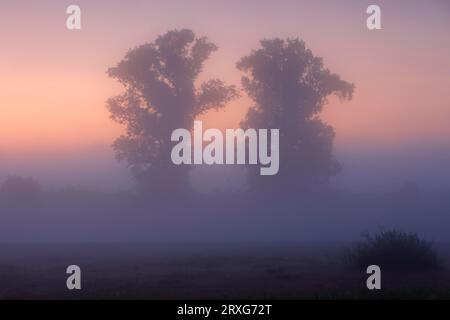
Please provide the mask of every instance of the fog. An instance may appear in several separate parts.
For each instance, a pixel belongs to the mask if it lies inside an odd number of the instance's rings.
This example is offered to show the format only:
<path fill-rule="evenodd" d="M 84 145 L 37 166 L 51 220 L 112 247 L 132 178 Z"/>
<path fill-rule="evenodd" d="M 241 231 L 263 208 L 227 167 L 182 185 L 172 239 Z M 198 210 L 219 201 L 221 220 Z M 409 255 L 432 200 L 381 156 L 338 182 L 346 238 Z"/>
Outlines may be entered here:
<path fill-rule="evenodd" d="M 417 233 L 426 238 L 437 242 L 450 241 L 448 230 L 450 219 L 447 214 L 450 207 L 448 180 L 450 176 L 450 151 L 443 147 L 401 147 L 380 149 L 337 148 L 336 153 L 344 168 L 332 181 L 331 191 L 325 194 L 302 194 L 293 190 L 275 195 L 256 196 L 246 192 L 245 169 L 238 166 L 197 167 L 191 174 L 192 193 L 184 195 L 167 195 L 163 198 L 152 196 L 138 196 L 134 190 L 134 184 L 126 167 L 114 160 L 113 153 L 105 146 L 67 154 L 14 155 L 2 157 L 0 165 L 2 182 L 7 175 L 15 174 L 34 177 L 45 191 L 38 202 L 11 204 L 1 204 L 0 241 L 7 242 L 193 242 L 329 242 L 352 241 L 359 238 L 363 232 L 374 232 L 382 228 L 396 228 Z"/>
<path fill-rule="evenodd" d="M 335 154 L 342 166 L 342 170 L 331 181 L 333 187 L 345 191 L 361 193 L 377 193 L 394 192 L 400 190 L 405 183 L 414 183 L 424 192 L 443 192 L 450 191 L 450 148 L 445 145 L 428 145 L 420 146 L 407 144 L 405 145 L 383 146 L 336 146 Z M 90 191 L 107 192 L 129 191 L 135 186 L 126 164 L 118 162 L 114 157 L 114 151 L 108 146 L 97 146 L 63 153 L 52 152 L 13 154 L 4 154 L 0 156 L 0 181 L 4 180 L 8 175 L 18 175 L 35 177 L 46 191 L 56 191 L 67 188 L 78 188 Z M 222 191 L 242 191 L 245 187 L 245 170 L 237 166 L 195 166 L 191 176 L 191 182 L 197 191 L 201 192 Z"/>

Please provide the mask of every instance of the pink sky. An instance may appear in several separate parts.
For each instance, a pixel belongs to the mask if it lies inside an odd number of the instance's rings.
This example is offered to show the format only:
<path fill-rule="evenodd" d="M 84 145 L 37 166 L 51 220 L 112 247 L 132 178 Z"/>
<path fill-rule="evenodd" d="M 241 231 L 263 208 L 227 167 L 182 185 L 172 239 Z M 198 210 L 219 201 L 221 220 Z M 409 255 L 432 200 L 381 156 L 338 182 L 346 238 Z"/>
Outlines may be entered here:
<path fill-rule="evenodd" d="M 416 143 L 450 143 L 450 6 L 445 1 L 337 1 L 247 1 L 33 1 L 10 1 L 0 3 L 0 38 L 2 42 L 0 53 L 0 152 L 71 149 L 101 144 L 110 144 L 122 130 L 109 119 L 105 104 L 107 97 L 120 93 L 121 86 L 106 76 L 106 70 L 120 60 L 129 48 L 154 40 L 158 35 L 175 28 L 190 28 L 200 36 L 206 35 L 221 48 L 207 62 L 204 77 L 219 77 L 230 83 L 239 85 L 241 74 L 235 69 L 235 62 L 258 46 L 258 41 L 263 38 L 292 36 L 302 38 L 317 56 L 322 56 L 327 67 L 356 85 L 354 101 L 341 103 L 333 98 L 323 116 L 336 129 L 338 145 Z M 251 102 L 245 97 L 230 104 L 226 109 L 206 115 L 202 118 L 208 126 L 223 128 L 237 126 Z M 365 7 L 375 2 L 382 6 L 383 31 L 368 31 L 365 25 Z M 72 3 L 80 4 L 82 11 L 82 30 L 73 32 L 65 29 L 65 8 Z"/>

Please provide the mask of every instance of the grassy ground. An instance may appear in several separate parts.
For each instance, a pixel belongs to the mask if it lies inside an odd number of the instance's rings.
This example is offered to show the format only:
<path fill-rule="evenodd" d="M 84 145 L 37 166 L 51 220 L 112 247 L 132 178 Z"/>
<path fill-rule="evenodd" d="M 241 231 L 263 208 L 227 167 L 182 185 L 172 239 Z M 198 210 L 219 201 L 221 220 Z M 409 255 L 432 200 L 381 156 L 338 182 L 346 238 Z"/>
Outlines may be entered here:
<path fill-rule="evenodd" d="M 25 245 L 12 245 L 2 244 L 0 248 L 0 299 L 53 299 L 80 298 L 95 299 L 99 298 L 114 299 L 118 298 L 129 299 L 265 299 L 450 299 L 450 273 L 447 268 L 441 271 L 430 273 L 382 273 L 382 290 L 375 292 L 366 289 L 366 273 L 348 269 L 342 262 L 343 245 L 329 244 L 290 245 L 222 244 L 159 244 L 147 245 L 139 244 Z M 82 291 L 70 291 L 66 289 L 66 266 L 76 264 L 82 268 Z M 445 247 L 440 252 L 449 252 Z"/>

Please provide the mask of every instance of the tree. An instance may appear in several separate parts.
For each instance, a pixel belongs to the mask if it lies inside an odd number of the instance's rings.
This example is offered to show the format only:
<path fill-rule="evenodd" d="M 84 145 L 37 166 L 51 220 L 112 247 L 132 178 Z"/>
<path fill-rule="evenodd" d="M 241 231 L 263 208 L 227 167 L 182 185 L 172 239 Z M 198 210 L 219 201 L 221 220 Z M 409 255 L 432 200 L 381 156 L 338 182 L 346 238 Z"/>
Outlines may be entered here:
<path fill-rule="evenodd" d="M 149 192 L 175 192 L 184 190 L 188 184 L 188 172 L 185 166 L 174 166 L 170 157 L 172 145 L 171 134 L 174 129 L 181 128 L 192 129 L 194 118 L 209 110 L 222 107 L 236 96 L 237 92 L 234 86 L 229 86 L 219 79 L 214 79 L 204 82 L 197 88 L 195 83 L 203 68 L 204 63 L 217 47 L 205 37 L 197 38 L 191 30 L 184 29 L 170 31 L 159 37 L 152 43 L 147 43 L 129 51 L 118 65 L 108 70 L 109 76 L 118 80 L 125 88 L 124 93 L 108 100 L 107 104 L 112 120 L 126 126 L 126 133 L 118 138 L 113 145 L 118 159 L 127 162 L 140 187 Z"/>
<path fill-rule="evenodd" d="M 340 166 L 331 153 L 334 137 L 334 129 L 319 118 L 319 114 L 330 95 L 336 95 L 342 99 L 351 99 L 354 89 L 354 85 L 342 80 L 338 75 L 332 73 L 324 67 L 322 59 L 313 55 L 311 51 L 305 47 L 305 43 L 297 39 L 289 39 L 285 40 L 277 39 L 261 40 L 261 48 L 253 50 L 251 54 L 242 58 L 237 64 L 237 68 L 246 74 L 241 78 L 243 87 L 255 105 L 250 108 L 242 124 L 243 128 L 280 128 L 280 170 L 277 175 L 269 177 L 261 177 L 257 169 L 249 168 L 249 184 L 254 189 L 258 189 L 270 187 L 274 190 L 278 190 L 282 187 L 307 190 L 327 187 L 330 177 L 339 172 Z"/>

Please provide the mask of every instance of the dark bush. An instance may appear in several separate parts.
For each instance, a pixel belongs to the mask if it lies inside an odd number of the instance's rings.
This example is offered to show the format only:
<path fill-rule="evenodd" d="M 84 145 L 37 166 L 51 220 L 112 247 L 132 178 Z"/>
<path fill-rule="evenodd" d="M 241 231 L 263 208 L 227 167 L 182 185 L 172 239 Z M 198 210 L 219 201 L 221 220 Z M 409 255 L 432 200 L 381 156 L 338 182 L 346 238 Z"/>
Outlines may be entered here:
<path fill-rule="evenodd" d="M 348 256 L 350 263 L 352 267 L 365 270 L 370 265 L 378 265 L 383 270 L 415 271 L 436 270 L 440 268 L 441 264 L 439 258 L 430 242 L 419 238 L 417 234 L 406 233 L 396 230 L 390 230 L 380 232 L 374 236 L 366 235 L 364 241 L 358 243 L 353 247 Z"/>
<path fill-rule="evenodd" d="M 0 195 L 3 200 L 8 203 L 21 204 L 27 204 L 35 202 L 39 199 L 41 191 L 39 183 L 34 179 L 29 177 L 15 176 L 9 176 L 4 183 L 0 186 Z"/>

